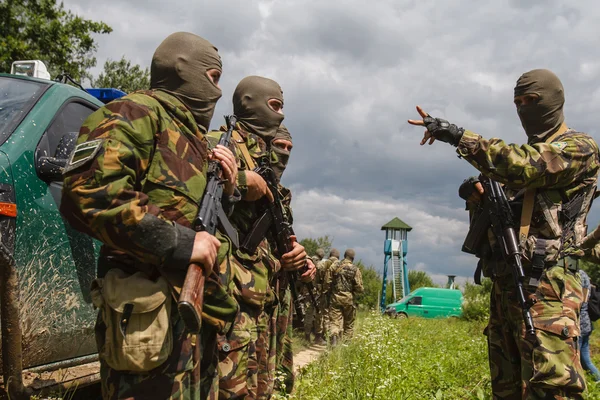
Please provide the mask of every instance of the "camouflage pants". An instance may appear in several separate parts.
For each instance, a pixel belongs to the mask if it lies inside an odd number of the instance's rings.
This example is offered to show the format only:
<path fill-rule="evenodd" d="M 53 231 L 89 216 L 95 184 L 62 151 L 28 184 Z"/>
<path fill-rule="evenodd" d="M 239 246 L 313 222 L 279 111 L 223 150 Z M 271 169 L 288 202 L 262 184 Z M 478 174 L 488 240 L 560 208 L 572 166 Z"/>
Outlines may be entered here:
<path fill-rule="evenodd" d="M 330 336 L 337 335 L 340 339 L 342 335 L 346 338 L 351 338 L 353 335 L 355 319 L 356 319 L 356 307 L 353 305 L 347 305 L 333 304 L 329 310 L 330 324 Z"/>
<path fill-rule="evenodd" d="M 304 327 L 304 334 L 308 335 L 314 332 L 316 335 L 316 324 L 317 318 L 316 314 L 317 314 L 316 310 L 311 301 L 305 302 L 304 311 L 305 309 Z"/>
<path fill-rule="evenodd" d="M 259 317 L 258 322 L 258 338 L 256 347 L 257 351 L 258 369 L 258 378 L 257 399 L 267 399 L 271 397 L 274 388 L 276 364 L 276 311 L 278 307 L 266 307 Z"/>
<path fill-rule="evenodd" d="M 328 329 L 327 328 L 327 321 L 328 317 L 327 302 L 325 296 L 321 296 L 318 301 L 320 309 L 315 314 L 315 334 L 324 338 L 327 336 Z"/>
<path fill-rule="evenodd" d="M 488 338 L 488 346 L 493 395 L 495 399 L 582 399 L 586 386 L 579 355 L 579 313 L 582 296 L 582 289 L 579 275 L 567 270 L 563 267 L 555 266 L 545 270 L 537 286 L 526 286 L 526 295 L 535 297 L 537 301 L 530 309 L 534 322 L 536 333 L 535 337 L 526 337 L 522 314 L 511 277 L 496 280 L 491 293 L 490 320 L 485 332 Z"/>
<path fill-rule="evenodd" d="M 120 399 L 137 400 L 198 400 L 205 397 L 201 395 L 200 359 L 202 352 L 200 346 L 196 344 L 197 335 L 192 335 L 185 332 L 183 322 L 180 318 L 176 307 L 172 307 L 171 324 L 173 331 L 173 351 L 165 363 L 147 373 L 129 373 L 125 371 L 118 371 L 111 368 L 104 362 L 100 360 L 101 387 L 103 400 L 116 400 Z M 106 327 L 99 314 L 95 329 L 97 342 L 99 350 L 105 343 L 105 335 Z M 210 375 L 210 362 L 203 362 L 206 372 Z M 209 387 L 212 381 L 209 376 L 201 382 L 208 382 Z M 215 362 L 212 367 L 213 373 L 216 368 Z M 210 389 L 204 388 L 203 393 L 205 393 Z"/>
<path fill-rule="evenodd" d="M 279 303 L 275 312 L 275 331 L 276 365 L 277 375 L 281 376 L 281 381 L 276 379 L 275 385 L 276 389 L 290 393 L 293 389 L 295 377 L 294 378 L 292 339 L 293 327 L 292 296 L 289 287 L 279 291 Z"/>
<path fill-rule="evenodd" d="M 219 359 L 218 367 L 219 379 L 219 399 L 256 399 L 258 384 L 257 380 L 258 366 L 257 354 L 258 326 L 259 311 L 245 310 L 243 306 L 236 318 L 233 328 L 227 336 L 223 335 L 218 335 Z"/>

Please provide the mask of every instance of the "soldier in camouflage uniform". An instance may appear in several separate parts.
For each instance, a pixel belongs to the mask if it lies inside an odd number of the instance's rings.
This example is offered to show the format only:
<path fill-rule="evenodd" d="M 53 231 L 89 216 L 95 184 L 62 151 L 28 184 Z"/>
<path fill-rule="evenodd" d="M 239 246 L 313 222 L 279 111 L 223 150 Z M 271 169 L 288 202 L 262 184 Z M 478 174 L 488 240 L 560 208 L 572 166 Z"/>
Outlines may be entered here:
<path fill-rule="evenodd" d="M 277 262 L 280 261 L 282 269 L 297 269 L 305 265 L 306 255 L 303 247 L 298 243 L 294 242 L 292 251 L 282 256 L 280 260 L 275 260 L 268 242 L 265 237 L 254 253 L 250 254 L 240 249 L 236 250 L 232 259 L 232 291 L 241 308 L 233 328 L 227 335 L 219 335 L 219 399 L 255 398 L 259 396 L 259 365 L 268 353 L 267 343 L 262 332 L 268 331 L 269 321 L 264 314 L 265 306 L 273 301 L 274 294 L 269 286 L 269 275 L 278 269 Z M 236 88 L 233 97 L 234 113 L 239 119 L 233 134 L 238 162 L 237 186 L 243 198 L 236 206 L 230 220 L 239 233 L 242 247 L 252 227 L 260 216 L 262 197 L 273 198 L 262 177 L 253 171 L 257 165 L 271 162 L 270 144 L 283 118 L 283 96 L 280 86 L 274 81 L 263 77 L 251 76 L 243 79 Z M 209 132 L 210 141 L 217 142 L 225 128 L 221 127 L 221 131 Z M 260 386 L 272 386 L 268 381 Z"/>
<path fill-rule="evenodd" d="M 205 136 L 217 101 L 222 94 L 217 82 L 221 74 L 221 62 L 217 49 L 207 41 L 192 33 L 174 33 L 163 41 L 154 54 L 151 66 L 151 90 L 137 92 L 111 102 L 90 115 L 81 128 L 75 150 L 66 168 L 61 211 L 75 228 L 103 242 L 98 263 L 98 285 L 105 285 L 98 294 L 105 301 L 94 304 L 102 308 L 95 328 L 100 358 L 103 399 L 205 399 L 216 377 L 216 332 L 227 332 L 235 317 L 237 305 L 226 289 L 229 267 L 230 241 L 219 234 L 217 239 L 204 232 L 196 233 L 192 228 L 206 185 L 207 161 L 211 158 L 221 161 L 226 179 L 224 205 L 233 201 L 237 168 L 233 153 L 221 146 L 209 153 Z M 172 333 L 172 341 L 157 344 L 172 343 L 172 349 L 167 349 L 165 361 L 150 370 L 146 367 L 154 359 L 144 359 L 136 371 L 123 370 L 111 357 L 116 351 L 133 352 L 135 348 L 115 348 L 115 342 L 106 338 L 136 334 L 137 324 L 127 325 L 126 304 L 120 322 L 121 333 L 107 317 L 117 311 L 106 309 L 104 303 L 108 303 L 109 278 L 116 270 L 119 276 L 137 276 L 140 282 L 168 282 L 165 304 L 170 311 L 170 324 L 160 329 Z M 188 266 L 192 262 L 203 266 L 206 278 L 202 330 L 199 336 L 186 331 L 175 302 L 184 280 Z M 124 303 L 136 304 L 140 298 L 126 298 L 128 290 L 122 290 L 120 295 Z"/>
<path fill-rule="evenodd" d="M 585 221 L 596 184 L 600 161 L 598 146 L 590 136 L 567 127 L 563 117 L 564 94 L 560 80 L 549 70 L 533 70 L 522 75 L 517 82 L 513 99 L 529 142 L 524 145 L 508 144 L 499 139 L 485 139 L 479 135 L 438 118 L 431 117 L 418 107 L 423 120 L 409 121 L 413 125 L 425 126 L 427 130 L 421 144 L 438 140 L 449 143 L 458 148 L 458 154 L 485 175 L 505 185 L 508 198 L 523 199 L 520 241 L 526 278 L 523 286 L 530 300 L 537 300 L 530 308 L 536 333 L 534 337 L 526 336 L 521 309 L 517 302 L 516 290 L 510 267 L 503 262 L 493 242 L 486 244 L 492 249 L 480 261 L 484 275 L 492 278 L 494 282 L 491 298 L 490 320 L 485 332 L 487 336 L 494 399 L 582 399 L 586 386 L 579 358 L 579 311 L 582 300 L 582 289 L 578 268 L 576 245 L 582 240 L 586 229 Z M 461 187 L 462 197 L 469 199 L 471 204 L 482 194 L 481 187 L 471 181 Z"/>
<path fill-rule="evenodd" d="M 291 394 L 294 382 L 292 338 L 293 325 L 292 298 L 288 280 L 282 269 L 273 271 L 270 278 L 271 289 L 277 296 L 276 305 L 268 315 L 271 321 L 270 330 L 265 333 L 265 340 L 269 345 L 266 362 L 259 362 L 259 398 L 269 398 L 274 388 Z M 286 168 L 293 145 L 291 135 L 282 123 L 271 143 L 271 165 L 279 182 Z M 281 198 L 290 218 L 292 218 L 291 201 L 291 191 L 280 184 L 279 188 Z M 261 381 L 267 381 L 262 376 L 268 377 L 270 384 L 261 386 Z M 271 381 L 278 372 L 280 378 L 275 382 Z M 294 221 L 290 219 L 290 224 Z"/>
<path fill-rule="evenodd" d="M 317 284 L 316 289 L 319 294 L 320 292 L 319 303 L 319 307 L 321 311 L 321 323 L 317 327 L 317 335 L 324 338 L 330 337 L 330 317 L 331 295 L 331 271 L 333 267 L 336 267 L 339 262 L 340 253 L 338 249 L 332 248 L 330 251 L 329 258 L 318 264 L 316 278 Z"/>
<path fill-rule="evenodd" d="M 331 271 L 329 284 L 331 289 L 330 323 L 332 342 L 334 346 L 339 338 L 348 339 L 352 337 L 356 315 L 357 305 L 356 296 L 364 291 L 362 280 L 362 275 L 360 269 L 353 264 L 356 252 L 352 249 L 347 249 L 341 262 L 333 266 Z"/>
<path fill-rule="evenodd" d="M 321 331 L 318 326 L 322 323 L 322 315 L 320 310 L 316 309 L 312 303 L 307 291 L 307 287 L 302 284 L 300 289 L 304 296 L 304 309 L 306 310 L 304 324 L 305 340 L 310 343 L 311 341 L 311 333 L 315 333 L 315 344 L 323 344 L 324 342 Z M 316 254 L 311 257 L 313 264 L 316 266 L 324 259 L 324 249 L 320 248 L 316 250 Z M 315 288 L 321 285 L 316 279 L 314 283 Z M 320 295 L 320 290 L 316 293 Z"/>

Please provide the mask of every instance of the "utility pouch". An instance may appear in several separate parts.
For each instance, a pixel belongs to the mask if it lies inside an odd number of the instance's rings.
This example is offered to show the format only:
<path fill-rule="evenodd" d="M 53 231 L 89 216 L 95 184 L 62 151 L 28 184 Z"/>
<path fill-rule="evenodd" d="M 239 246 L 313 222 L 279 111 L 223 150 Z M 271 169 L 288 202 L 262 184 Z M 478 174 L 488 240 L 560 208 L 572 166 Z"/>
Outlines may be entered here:
<path fill-rule="evenodd" d="M 132 275 L 115 268 L 108 271 L 104 278 L 96 279 L 92 284 L 92 296 L 93 304 L 100 309 L 102 319 L 106 327 L 104 344 L 99 350 L 99 355 L 111 368 L 119 371 L 142 372 L 147 372 L 159 366 L 166 361 L 172 350 L 173 346 L 172 330 L 170 324 L 171 298 L 169 285 L 163 277 L 159 277 L 156 281 L 150 279 L 145 273 L 137 272 Z"/>

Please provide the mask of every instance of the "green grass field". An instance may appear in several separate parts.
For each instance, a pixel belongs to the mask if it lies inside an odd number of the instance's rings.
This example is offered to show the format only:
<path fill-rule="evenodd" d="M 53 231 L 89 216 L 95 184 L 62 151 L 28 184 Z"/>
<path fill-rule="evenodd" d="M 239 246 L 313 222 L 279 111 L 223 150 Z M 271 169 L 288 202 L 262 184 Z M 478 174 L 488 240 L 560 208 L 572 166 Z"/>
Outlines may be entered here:
<path fill-rule="evenodd" d="M 486 343 L 482 332 L 485 324 L 452 319 L 434 320 L 420 319 L 394 320 L 374 314 L 360 316 L 355 337 L 351 342 L 339 346 L 322 357 L 299 374 L 293 398 L 306 400 L 353 399 L 491 399 L 491 393 Z M 592 340 L 592 350 L 596 364 L 600 366 L 600 334 L 593 333 Z M 589 384 L 589 399 L 600 399 L 600 389 L 593 382 Z"/>

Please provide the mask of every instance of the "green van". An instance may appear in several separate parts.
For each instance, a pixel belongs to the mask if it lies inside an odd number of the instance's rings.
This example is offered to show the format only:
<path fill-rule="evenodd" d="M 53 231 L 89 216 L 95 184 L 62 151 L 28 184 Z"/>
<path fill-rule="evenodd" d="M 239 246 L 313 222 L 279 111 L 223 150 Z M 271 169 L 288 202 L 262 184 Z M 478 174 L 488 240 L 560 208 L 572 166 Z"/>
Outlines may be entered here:
<path fill-rule="evenodd" d="M 390 304 L 386 307 L 385 314 L 394 317 L 401 318 L 414 317 L 433 318 L 460 317 L 462 314 L 462 294 L 461 290 L 437 288 L 423 287 L 415 290 L 398 302 Z"/>

